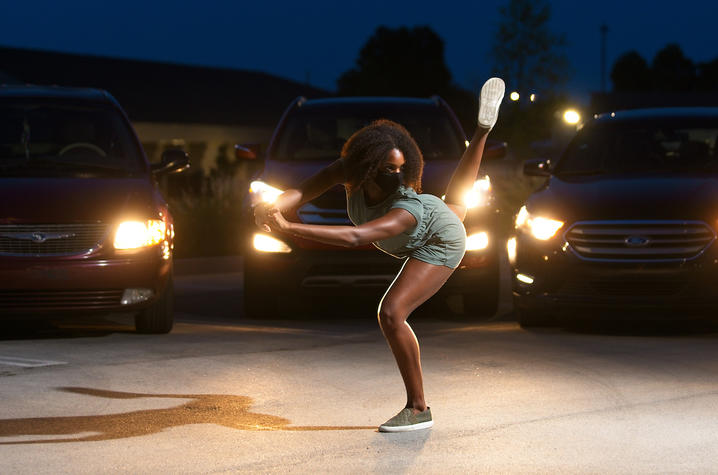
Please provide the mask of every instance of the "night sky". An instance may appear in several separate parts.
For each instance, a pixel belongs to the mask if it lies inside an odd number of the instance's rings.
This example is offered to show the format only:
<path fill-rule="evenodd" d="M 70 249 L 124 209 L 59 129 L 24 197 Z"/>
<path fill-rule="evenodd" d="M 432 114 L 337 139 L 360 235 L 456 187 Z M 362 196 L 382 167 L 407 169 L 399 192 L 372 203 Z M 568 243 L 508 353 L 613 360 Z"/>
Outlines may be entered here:
<path fill-rule="evenodd" d="M 391 27 L 429 25 L 444 39 L 446 60 L 455 81 L 461 85 L 476 90 L 490 72 L 488 50 L 498 18 L 498 8 L 505 0 L 474 1 L 470 2 L 425 0 L 343 2 L 325 0 L 304 2 L 283 0 L 248 2 L 244 1 L 140 1 L 104 2 L 95 0 L 37 1 L 0 1 L 0 46 L 22 47 L 131 58 L 260 70 L 334 91 L 339 74 L 353 66 L 358 51 L 378 25 Z M 569 44 L 565 50 L 571 62 L 573 72 L 567 84 L 567 91 L 579 100 L 585 100 L 590 92 L 600 89 L 600 24 L 605 21 L 609 28 L 607 47 L 608 69 L 620 54 L 634 48 L 650 62 L 657 51 L 670 42 L 678 43 L 688 57 L 697 62 L 718 58 L 718 42 L 713 34 L 718 27 L 718 0 L 650 1 L 606 0 L 599 2 L 553 0 L 551 30 L 566 35 Z"/>

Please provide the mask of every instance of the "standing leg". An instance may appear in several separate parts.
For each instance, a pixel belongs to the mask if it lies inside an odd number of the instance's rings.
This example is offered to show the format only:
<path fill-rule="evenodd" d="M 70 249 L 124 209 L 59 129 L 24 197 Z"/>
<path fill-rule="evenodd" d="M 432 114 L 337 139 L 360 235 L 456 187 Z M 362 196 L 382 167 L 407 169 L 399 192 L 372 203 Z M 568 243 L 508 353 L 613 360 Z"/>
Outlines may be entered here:
<path fill-rule="evenodd" d="M 401 270 L 381 300 L 378 312 L 378 320 L 383 333 L 388 342 L 396 360 L 405 385 L 407 396 L 406 407 L 411 409 L 414 414 L 427 409 L 424 397 L 419 345 L 415 335 L 406 321 L 411 312 L 437 292 L 453 272 L 450 267 L 433 265 L 409 257 Z"/>
<path fill-rule="evenodd" d="M 478 126 L 471 141 L 453 174 L 445 194 L 445 201 L 451 210 L 456 213 L 462 221 L 465 217 L 466 209 L 463 199 L 464 194 L 472 187 L 477 177 L 486 141 L 489 132 L 495 123 L 498 116 L 498 110 L 504 94 L 504 82 L 498 78 L 491 78 L 484 85 L 481 91 L 478 118 Z"/>

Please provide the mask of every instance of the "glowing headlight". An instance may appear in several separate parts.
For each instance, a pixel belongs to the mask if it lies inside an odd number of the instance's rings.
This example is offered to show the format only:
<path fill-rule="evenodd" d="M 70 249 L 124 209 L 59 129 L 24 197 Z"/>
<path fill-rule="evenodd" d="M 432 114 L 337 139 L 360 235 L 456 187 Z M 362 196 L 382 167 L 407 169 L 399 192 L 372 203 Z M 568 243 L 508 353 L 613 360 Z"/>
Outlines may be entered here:
<path fill-rule="evenodd" d="M 254 206 L 261 202 L 268 203 L 272 203 L 284 192 L 281 190 L 271 186 L 261 181 L 253 181 L 250 185 L 250 189 L 251 205 Z"/>
<path fill-rule="evenodd" d="M 258 233 L 254 235 L 253 244 L 254 249 L 261 252 L 276 253 L 291 253 L 291 248 L 287 244 L 280 240 L 265 234 L 260 234 Z"/>
<path fill-rule="evenodd" d="M 487 248 L 489 243 L 488 233 L 482 231 L 482 232 L 475 233 L 468 236 L 466 240 L 466 251 L 482 250 Z"/>
<path fill-rule="evenodd" d="M 552 219 L 543 217 L 533 216 L 528 212 L 525 206 L 523 206 L 517 215 L 515 223 L 516 228 L 526 228 L 534 238 L 541 240 L 547 240 L 553 237 L 556 233 L 564 224 L 562 221 Z"/>
<path fill-rule="evenodd" d="M 149 246 L 158 244 L 165 240 L 166 233 L 166 225 L 164 221 L 160 220 L 148 220 L 144 222 L 138 221 L 127 221 L 120 224 L 115 234 L 114 245 L 115 249 L 131 249 Z"/>
<path fill-rule="evenodd" d="M 467 208 L 473 208 L 479 206 L 484 206 L 488 204 L 488 200 L 491 187 L 490 178 L 487 176 L 477 180 L 476 180 L 471 190 L 467 191 L 464 196 L 464 202 Z"/>

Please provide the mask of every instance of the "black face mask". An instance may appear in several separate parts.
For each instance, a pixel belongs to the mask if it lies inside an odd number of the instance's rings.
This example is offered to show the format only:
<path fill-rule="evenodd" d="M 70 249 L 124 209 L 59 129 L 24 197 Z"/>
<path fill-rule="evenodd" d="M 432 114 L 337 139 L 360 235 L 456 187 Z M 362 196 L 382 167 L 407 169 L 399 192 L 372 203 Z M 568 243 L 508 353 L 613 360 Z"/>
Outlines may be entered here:
<path fill-rule="evenodd" d="M 385 172 L 378 172 L 374 179 L 375 183 L 379 186 L 380 189 L 386 193 L 392 193 L 396 191 L 401 184 L 403 184 L 404 180 L 403 172 L 401 171 L 397 173 Z"/>

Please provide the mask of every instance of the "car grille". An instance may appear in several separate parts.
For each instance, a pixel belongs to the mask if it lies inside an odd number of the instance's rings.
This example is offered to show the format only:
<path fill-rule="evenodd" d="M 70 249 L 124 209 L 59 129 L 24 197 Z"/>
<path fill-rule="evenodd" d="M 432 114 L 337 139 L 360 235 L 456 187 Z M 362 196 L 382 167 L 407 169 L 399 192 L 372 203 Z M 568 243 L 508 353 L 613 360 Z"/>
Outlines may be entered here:
<path fill-rule="evenodd" d="M 0 255 L 13 256 L 28 256 L 51 255 L 58 256 L 82 254 L 94 249 L 105 239 L 108 229 L 108 224 L 90 223 L 92 224 L 48 224 L 26 225 L 0 225 Z"/>
<path fill-rule="evenodd" d="M 50 310 L 77 309 L 98 310 L 115 308 L 119 306 L 123 290 L 5 290 L 0 292 L 0 310 L 6 312 L 13 311 L 17 312 L 27 310 Z"/>
<path fill-rule="evenodd" d="M 578 257 L 584 260 L 614 262 L 658 262 L 679 261 L 693 259 L 701 255 L 716 238 L 715 232 L 703 221 L 585 221 L 574 224 L 565 234 L 565 239 Z"/>
<path fill-rule="evenodd" d="M 660 280 L 645 279 L 643 280 L 617 280 L 595 281 L 570 281 L 564 284 L 557 294 L 567 296 L 592 296 L 599 295 L 609 297 L 641 297 L 672 296 L 682 294 L 686 291 L 689 283 L 682 281 Z"/>

